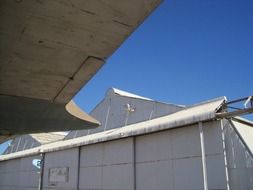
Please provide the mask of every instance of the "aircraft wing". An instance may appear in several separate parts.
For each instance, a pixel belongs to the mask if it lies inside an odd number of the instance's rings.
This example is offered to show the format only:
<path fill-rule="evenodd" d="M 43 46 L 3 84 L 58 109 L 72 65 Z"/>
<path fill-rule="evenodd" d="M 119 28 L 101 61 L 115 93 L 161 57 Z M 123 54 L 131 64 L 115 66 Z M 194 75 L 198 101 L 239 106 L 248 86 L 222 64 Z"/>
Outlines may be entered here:
<path fill-rule="evenodd" d="M 78 114 L 69 114 L 70 110 L 65 109 L 66 104 L 71 101 L 73 97 L 93 76 L 103 65 L 105 61 L 143 21 L 160 3 L 160 0 L 70 0 L 0 0 L 0 7 L 0 121 L 0 136 L 7 138 L 12 135 L 28 133 L 58 131 L 78 129 L 93 128 L 98 126 L 99 122 L 92 118 L 72 103 L 75 111 L 78 110 Z"/>

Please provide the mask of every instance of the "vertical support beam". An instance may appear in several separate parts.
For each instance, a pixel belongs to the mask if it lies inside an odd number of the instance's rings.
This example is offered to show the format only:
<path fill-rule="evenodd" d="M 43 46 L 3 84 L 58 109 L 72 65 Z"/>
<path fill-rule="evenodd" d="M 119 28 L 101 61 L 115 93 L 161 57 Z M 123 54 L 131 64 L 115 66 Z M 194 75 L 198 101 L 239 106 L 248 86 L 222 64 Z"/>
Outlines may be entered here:
<path fill-rule="evenodd" d="M 204 186 L 204 190 L 208 190 L 208 185 L 207 174 L 206 161 L 205 146 L 204 141 L 203 126 L 202 128 L 203 123 L 201 122 L 198 123 L 200 136 L 201 150 L 202 164 L 203 172 Z"/>
<path fill-rule="evenodd" d="M 132 162 L 133 168 L 133 190 L 136 190 L 136 136 L 131 137 L 133 138 L 133 144 L 132 142 L 133 146 L 132 144 L 133 148 L 133 158 Z"/>
<path fill-rule="evenodd" d="M 226 152 L 225 137 L 224 127 L 225 127 L 223 123 L 223 121 L 221 118 L 221 122 L 222 138 L 223 153 L 224 157 L 225 168 L 226 182 L 227 190 L 230 190 L 229 182 L 228 167 L 227 157 Z"/>
<path fill-rule="evenodd" d="M 45 153 L 42 152 L 40 155 L 41 157 L 41 162 L 39 176 L 39 183 L 38 190 L 42 190 L 43 188 L 43 182 L 44 168 L 45 157 Z"/>
<path fill-rule="evenodd" d="M 78 153 L 77 157 L 78 155 L 77 166 L 77 183 L 76 181 L 77 185 L 76 183 L 76 189 L 79 190 L 79 185 L 80 187 L 79 183 L 80 185 L 80 164 L 81 150 L 81 146 L 78 146 Z"/>

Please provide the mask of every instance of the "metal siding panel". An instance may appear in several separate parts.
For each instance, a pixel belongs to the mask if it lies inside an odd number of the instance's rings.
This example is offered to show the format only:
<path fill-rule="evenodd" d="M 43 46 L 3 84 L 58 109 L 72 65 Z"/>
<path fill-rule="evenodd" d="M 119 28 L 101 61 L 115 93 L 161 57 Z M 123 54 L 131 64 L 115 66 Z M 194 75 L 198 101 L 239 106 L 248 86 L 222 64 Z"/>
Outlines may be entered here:
<path fill-rule="evenodd" d="M 253 127 L 245 124 L 239 123 L 241 122 L 232 121 L 233 124 L 240 136 L 243 140 L 246 145 L 247 145 L 253 155 Z"/>
<path fill-rule="evenodd" d="M 66 188 L 68 189 L 72 189 L 76 188 L 77 182 L 77 177 L 78 171 L 77 173 L 78 153 L 78 148 L 75 148 L 71 149 L 62 151 L 52 152 L 45 154 L 44 174 L 43 177 L 43 186 L 45 189 L 49 188 L 49 189 L 53 188 L 58 189 L 62 189 Z M 66 182 L 58 183 L 54 183 L 54 185 L 50 185 L 49 180 L 49 169 L 52 168 L 59 168 L 67 167 L 69 168 L 68 181 Z"/>
<path fill-rule="evenodd" d="M 104 143 L 104 150 L 103 159 L 104 157 L 103 164 L 105 165 L 109 165 L 127 163 L 132 163 L 133 155 L 132 142 L 132 138 L 126 138 L 128 139 L 123 139 L 114 141 L 110 141 L 106 143 Z"/>
<path fill-rule="evenodd" d="M 246 190 L 253 190 L 248 188 L 247 187 L 247 181 L 245 180 L 247 177 L 245 173 L 244 169 L 240 168 L 238 169 L 229 169 L 229 176 L 230 190 L 237 190 L 241 189 Z M 248 181 L 249 183 L 251 182 L 249 181 Z M 252 182 L 251 183 L 252 185 Z"/>
<path fill-rule="evenodd" d="M 145 100 L 131 100 L 130 105 L 132 105 L 135 110 L 134 112 L 130 113 L 129 112 L 128 120 L 128 124 L 131 124 L 136 123 L 142 121 L 149 120 L 150 116 L 151 113 L 154 107 L 153 102 L 149 102 Z M 127 112 L 125 107 L 124 111 Z"/>
<path fill-rule="evenodd" d="M 7 162 L 5 162 L 6 166 L 6 169 L 3 178 L 3 184 L 1 184 L 4 188 L 8 189 L 8 186 L 11 189 L 16 189 L 16 188 L 18 185 L 20 176 L 19 176 L 18 172 L 20 169 L 20 159 L 14 159 L 16 160 L 11 160 Z"/>
<path fill-rule="evenodd" d="M 247 178 L 246 182 L 247 186 L 247 190 L 252 190 L 253 188 L 253 162 L 252 160 L 251 167 L 250 168 L 246 168 Z"/>
<path fill-rule="evenodd" d="M 222 131 L 220 121 L 212 121 L 214 122 L 203 123 L 203 128 L 205 144 L 205 151 L 207 155 L 212 154 L 223 154 L 224 149 L 223 151 L 222 138 Z"/>
<path fill-rule="evenodd" d="M 6 172 L 14 172 L 20 169 L 20 159 L 13 159 L 15 160 L 11 160 L 5 163 L 7 164 L 6 167 Z"/>
<path fill-rule="evenodd" d="M 94 144 L 96 145 L 83 146 L 81 149 L 81 157 L 80 184 L 80 188 L 85 189 L 129 189 L 129 187 L 132 182 L 132 159 L 133 154 L 132 145 L 132 138 L 111 141 L 104 143 Z"/>
<path fill-rule="evenodd" d="M 5 186 L 7 187 L 2 187 L 4 188 L 0 190 L 17 190 L 16 187 L 11 187 Z"/>
<path fill-rule="evenodd" d="M 228 134 L 230 138 L 225 140 L 227 141 L 227 150 L 229 157 L 228 161 L 230 169 L 231 168 L 248 168 L 247 163 L 253 162 L 253 158 L 250 155 L 247 149 L 244 145 L 240 138 L 236 132 L 232 127 L 233 126 L 228 126 L 229 129 L 227 129 L 229 134 Z"/>
<path fill-rule="evenodd" d="M 192 125 L 190 126 L 189 126 L 177 129 L 171 131 L 171 134 L 173 146 L 173 158 L 181 158 L 197 156 L 201 156 L 200 140 L 199 131 L 197 125 Z"/>
<path fill-rule="evenodd" d="M 132 170 L 133 168 L 132 164 L 124 164 L 120 165 L 112 165 L 106 166 L 103 168 L 103 172 L 102 189 L 107 190 L 121 190 L 132 189 L 133 185 L 133 178 L 132 176 L 133 172 Z"/>
<path fill-rule="evenodd" d="M 103 162 L 103 144 L 101 143 L 98 144 L 95 144 L 81 147 L 80 168 L 81 167 L 97 166 L 101 166 Z"/>
<path fill-rule="evenodd" d="M 253 158 L 246 147 L 245 147 L 237 133 L 230 124 L 225 122 L 224 128 L 225 138 L 226 151 L 228 163 L 228 173 L 229 177 L 230 189 L 233 190 L 242 189 L 249 190 L 253 189 Z"/>
<path fill-rule="evenodd" d="M 6 172 L 6 164 L 10 161 L 3 161 L 5 162 L 0 162 L 0 174 Z"/>
<path fill-rule="evenodd" d="M 155 105 L 154 106 L 153 114 L 152 118 L 155 118 L 170 114 L 174 112 L 180 111 L 181 110 L 185 108 L 182 106 L 167 104 L 162 103 L 158 102 L 154 102 Z"/>
<path fill-rule="evenodd" d="M 218 155 L 214 155 L 208 156 L 206 158 L 207 169 L 208 187 L 210 189 L 226 189 L 226 179 L 225 166 L 224 155 L 222 154 Z"/>
<path fill-rule="evenodd" d="M 13 171 L 8 173 L 7 174 L 5 178 L 5 184 L 9 186 L 13 186 L 18 187 L 19 179 L 20 177 L 18 172 L 17 171 Z"/>
<path fill-rule="evenodd" d="M 33 160 L 36 159 L 40 159 L 40 156 L 36 156 L 32 157 L 24 157 L 20 159 L 20 170 L 23 171 L 34 171 L 36 172 L 40 170 L 32 164 Z"/>
<path fill-rule="evenodd" d="M 185 159 L 177 159 L 173 161 L 174 165 L 175 185 L 175 190 L 183 190 L 181 189 L 188 190 L 203 190 L 204 186 L 203 181 L 203 176 L 202 169 L 201 158 L 187 158 Z"/>
<path fill-rule="evenodd" d="M 39 182 L 39 174 L 37 172 L 33 171 L 25 171 L 27 172 L 22 171 L 18 171 L 19 180 L 18 181 L 17 187 L 20 188 L 28 189 L 29 188 L 37 188 L 38 190 Z"/>
<path fill-rule="evenodd" d="M 93 190 L 102 189 L 102 173 L 103 171 L 102 166 L 98 166 L 96 167 L 92 167 L 80 168 L 80 177 L 79 188 L 82 189 L 86 189 Z"/>
<path fill-rule="evenodd" d="M 0 190 L 2 185 L 3 185 L 4 181 L 5 173 L 1 172 L 1 169 L 0 172 Z"/>
<path fill-rule="evenodd" d="M 40 157 L 25 157 L 15 161 L 17 161 L 20 163 L 20 167 L 16 169 L 15 173 L 17 174 L 17 180 L 15 181 L 16 182 L 11 184 L 15 184 L 17 188 L 25 189 L 29 189 L 38 188 L 39 180 L 39 176 L 37 172 L 40 170 L 34 166 L 33 165 L 32 161 L 34 160 L 32 159 L 37 159 Z"/>
<path fill-rule="evenodd" d="M 171 158 L 172 158 L 172 146 L 171 135 L 171 131 L 165 131 L 157 133 L 136 137 L 136 161 L 139 162 L 152 161 L 163 160 L 167 160 Z"/>
<path fill-rule="evenodd" d="M 136 180 L 138 190 L 157 190 L 174 189 L 173 186 L 173 169 L 172 160 L 168 160 L 170 161 L 162 161 L 152 162 L 138 163 L 136 166 L 137 172 L 136 170 L 137 176 L 136 175 L 137 182 Z"/>

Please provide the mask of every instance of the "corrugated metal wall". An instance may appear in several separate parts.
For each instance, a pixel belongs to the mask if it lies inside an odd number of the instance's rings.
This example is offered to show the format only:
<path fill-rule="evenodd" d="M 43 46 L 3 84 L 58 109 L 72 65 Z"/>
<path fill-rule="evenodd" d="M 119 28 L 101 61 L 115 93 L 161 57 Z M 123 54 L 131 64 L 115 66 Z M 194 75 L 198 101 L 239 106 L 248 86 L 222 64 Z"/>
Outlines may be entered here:
<path fill-rule="evenodd" d="M 199 128 L 197 124 L 183 127 L 136 137 L 132 137 L 96 144 L 79 147 L 57 152 L 45 153 L 45 160 L 43 182 L 43 189 L 54 190 L 66 189 L 70 190 L 74 189 L 87 190 L 144 190 L 204 190 Z M 224 154 L 223 133 L 220 121 L 211 121 L 213 122 L 203 123 L 203 127 L 205 142 L 208 188 L 213 190 L 216 189 L 223 190 L 227 189 L 227 180 Z M 38 183 L 36 175 L 32 168 L 31 164 L 32 158 L 23 158 L 4 162 L 0 162 L 0 190 L 21 189 L 34 189 Z M 53 183 L 48 180 L 50 179 L 49 172 L 50 168 L 68 168 L 68 177 L 66 182 Z M 239 171 L 245 174 L 240 176 L 245 184 L 234 182 L 233 173 L 229 173 L 231 187 L 230 189 L 251 189 L 253 182 L 248 181 L 244 170 Z M 225 135 L 227 142 L 231 138 L 238 142 L 238 139 Z M 242 165 L 248 164 L 246 160 L 239 159 Z M 237 146 L 238 152 L 243 150 L 240 146 Z M 227 157 L 232 158 L 227 149 Z M 233 183 L 237 185 L 235 188 Z"/>
<path fill-rule="evenodd" d="M 238 123 L 225 122 L 224 125 L 225 142 L 226 148 L 227 158 L 228 168 L 229 182 L 230 186 L 230 190 L 237 190 L 241 189 L 252 190 L 253 188 L 253 159 L 252 154 L 246 146 L 245 141 L 244 143 L 241 137 L 240 139 L 239 133 L 236 132 L 236 128 L 233 125 Z M 248 126 L 244 126 L 241 123 L 242 127 L 248 128 Z"/>
<path fill-rule="evenodd" d="M 201 155 L 200 140 L 198 126 L 188 126 L 188 127 L 161 132 L 139 137 L 136 140 L 136 147 L 137 153 L 136 157 L 137 165 L 137 189 L 143 190 L 146 189 L 157 189 L 161 190 L 168 189 L 178 190 L 187 189 L 203 189 L 203 179 Z M 214 123 L 210 123 L 204 127 L 205 140 L 207 159 L 207 168 L 208 184 L 210 189 L 225 189 L 225 171 L 220 130 L 219 123 L 216 122 L 216 126 Z"/>
<path fill-rule="evenodd" d="M 81 148 L 80 174 L 80 189 L 133 189 L 133 138 L 124 139 L 108 142 L 102 144 L 98 144 L 87 146 Z"/>
<path fill-rule="evenodd" d="M 84 130 L 72 131 L 64 138 L 69 139 L 77 137 L 84 136 L 88 134 L 92 134 L 100 132 L 111 129 L 117 128 L 136 123 L 149 120 L 170 114 L 181 110 L 185 108 L 185 107 L 177 105 L 158 102 L 157 101 L 138 98 L 129 97 L 115 94 L 113 90 L 109 90 L 105 98 L 91 111 L 90 115 L 97 119 L 97 120 L 101 122 L 101 126 L 95 129 L 88 130 Z M 127 111 L 126 105 L 128 105 L 133 109 L 132 113 Z"/>

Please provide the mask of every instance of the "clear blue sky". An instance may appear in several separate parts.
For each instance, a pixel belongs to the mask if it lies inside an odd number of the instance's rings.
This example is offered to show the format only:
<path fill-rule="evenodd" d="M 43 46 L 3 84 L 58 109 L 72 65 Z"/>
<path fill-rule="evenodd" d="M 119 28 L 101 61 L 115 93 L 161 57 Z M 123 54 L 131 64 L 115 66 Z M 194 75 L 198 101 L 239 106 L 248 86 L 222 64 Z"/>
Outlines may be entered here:
<path fill-rule="evenodd" d="M 107 89 L 113 87 L 128 91 L 160 101 L 189 105 L 198 102 L 221 96 L 227 96 L 228 99 L 235 99 L 246 96 L 253 95 L 253 73 L 253 0 L 166 0 L 153 13 L 125 42 L 107 61 L 105 65 L 85 87 L 80 92 L 75 98 L 75 101 L 85 110 L 89 112 L 104 96 Z"/>

